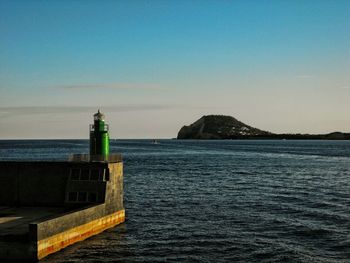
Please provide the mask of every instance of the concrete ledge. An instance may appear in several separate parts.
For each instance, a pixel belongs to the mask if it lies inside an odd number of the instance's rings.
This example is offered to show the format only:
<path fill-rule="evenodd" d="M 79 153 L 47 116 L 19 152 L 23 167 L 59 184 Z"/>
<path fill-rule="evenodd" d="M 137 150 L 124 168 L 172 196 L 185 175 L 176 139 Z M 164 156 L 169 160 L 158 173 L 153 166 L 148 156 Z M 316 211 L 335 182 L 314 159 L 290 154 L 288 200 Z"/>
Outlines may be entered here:
<path fill-rule="evenodd" d="M 50 218 L 46 219 L 42 221 L 32 222 L 29 225 L 29 240 L 34 241 L 44 239 L 77 226 L 85 224 L 91 221 L 102 217 L 106 215 L 105 211 L 106 209 L 105 203 L 98 205 L 94 205 L 94 206 L 68 212 L 64 214 L 54 216 Z"/>
<path fill-rule="evenodd" d="M 43 222 L 30 224 L 31 239 L 33 239 L 34 235 L 33 231 L 36 231 L 37 241 L 32 240 L 37 248 L 37 259 L 41 259 L 49 254 L 54 253 L 62 249 L 79 241 L 81 241 L 89 237 L 97 234 L 107 229 L 115 226 L 125 221 L 125 210 L 120 210 L 106 216 L 101 216 L 101 212 L 104 211 L 104 204 L 78 211 L 49 220 Z M 97 215 L 93 216 L 94 211 L 97 211 Z M 77 221 L 77 218 L 82 219 Z M 55 232 L 57 234 L 51 234 Z"/>

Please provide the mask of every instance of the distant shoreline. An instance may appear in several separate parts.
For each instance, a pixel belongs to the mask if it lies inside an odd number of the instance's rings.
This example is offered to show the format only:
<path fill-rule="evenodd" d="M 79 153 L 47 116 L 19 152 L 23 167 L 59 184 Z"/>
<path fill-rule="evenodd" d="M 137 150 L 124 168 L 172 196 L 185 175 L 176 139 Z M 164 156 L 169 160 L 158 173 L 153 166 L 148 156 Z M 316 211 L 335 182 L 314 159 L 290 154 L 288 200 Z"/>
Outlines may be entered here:
<path fill-rule="evenodd" d="M 331 133 L 329 134 L 314 135 L 310 134 L 279 134 L 267 135 L 269 136 L 264 135 L 260 136 L 260 135 L 253 136 L 251 135 L 247 136 L 241 135 L 243 136 L 233 136 L 229 138 L 186 138 L 176 139 L 179 140 L 350 140 L 350 133 Z"/>
<path fill-rule="evenodd" d="M 313 135 L 305 137 L 293 136 L 288 137 L 282 136 L 278 137 L 253 137 L 251 136 L 247 137 L 225 138 L 219 139 L 221 138 L 184 138 L 179 139 L 177 138 L 165 138 L 157 139 L 157 141 L 177 140 L 180 141 L 224 141 L 245 140 L 258 140 L 262 141 L 266 140 L 272 140 L 281 141 L 285 140 L 292 141 L 296 141 L 305 140 L 303 141 L 311 140 L 316 141 L 314 140 L 333 141 L 343 141 L 350 140 L 350 138 L 321 138 L 317 136 L 324 136 L 322 135 Z M 87 141 L 90 139 L 62 139 L 58 138 L 54 139 L 39 139 L 0 139 L 0 141 L 6 142 L 15 141 Z M 129 138 L 125 139 L 121 138 L 112 140 L 116 142 L 121 141 L 148 141 L 152 143 L 153 139 L 147 138 L 139 139 L 141 138 Z"/>

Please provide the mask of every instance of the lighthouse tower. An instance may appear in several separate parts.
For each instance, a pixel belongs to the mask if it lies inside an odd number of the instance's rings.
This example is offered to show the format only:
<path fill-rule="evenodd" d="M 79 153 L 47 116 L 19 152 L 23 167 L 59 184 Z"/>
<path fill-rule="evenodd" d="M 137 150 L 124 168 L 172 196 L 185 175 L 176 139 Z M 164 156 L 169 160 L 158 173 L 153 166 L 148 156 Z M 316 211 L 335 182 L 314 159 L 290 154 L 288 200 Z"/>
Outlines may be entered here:
<path fill-rule="evenodd" d="M 90 155 L 97 155 L 108 156 L 109 152 L 109 133 L 108 135 L 109 127 L 107 123 L 106 125 L 104 118 L 104 114 L 102 114 L 99 109 L 98 111 L 94 116 L 94 124 L 90 124 Z"/>

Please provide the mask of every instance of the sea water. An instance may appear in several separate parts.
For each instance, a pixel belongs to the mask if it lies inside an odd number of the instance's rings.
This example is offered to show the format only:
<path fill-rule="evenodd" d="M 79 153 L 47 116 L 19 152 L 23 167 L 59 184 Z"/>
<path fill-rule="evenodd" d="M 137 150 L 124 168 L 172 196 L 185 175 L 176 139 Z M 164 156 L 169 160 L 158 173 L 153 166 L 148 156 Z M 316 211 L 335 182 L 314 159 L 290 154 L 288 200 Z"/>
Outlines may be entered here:
<path fill-rule="evenodd" d="M 124 202 L 127 218 L 125 223 L 67 248 L 44 259 L 43 262 L 235 262 L 350 262 L 350 141 L 297 141 L 265 140 L 195 141 L 159 140 L 157 145 L 150 140 L 111 140 L 111 152 L 122 153 L 124 160 Z M 66 160 L 71 153 L 88 153 L 88 140 L 19 140 L 17 141 L 0 141 L 0 160 Z"/>

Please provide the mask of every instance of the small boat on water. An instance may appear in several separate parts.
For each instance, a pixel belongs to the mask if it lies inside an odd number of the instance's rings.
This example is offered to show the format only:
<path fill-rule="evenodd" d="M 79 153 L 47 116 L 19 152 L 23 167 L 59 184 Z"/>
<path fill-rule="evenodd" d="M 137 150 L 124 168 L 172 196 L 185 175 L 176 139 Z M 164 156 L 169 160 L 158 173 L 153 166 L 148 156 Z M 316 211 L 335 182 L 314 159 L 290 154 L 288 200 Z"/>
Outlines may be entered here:
<path fill-rule="evenodd" d="M 153 139 L 152 142 L 152 144 L 159 144 L 159 142 L 155 139 Z"/>

